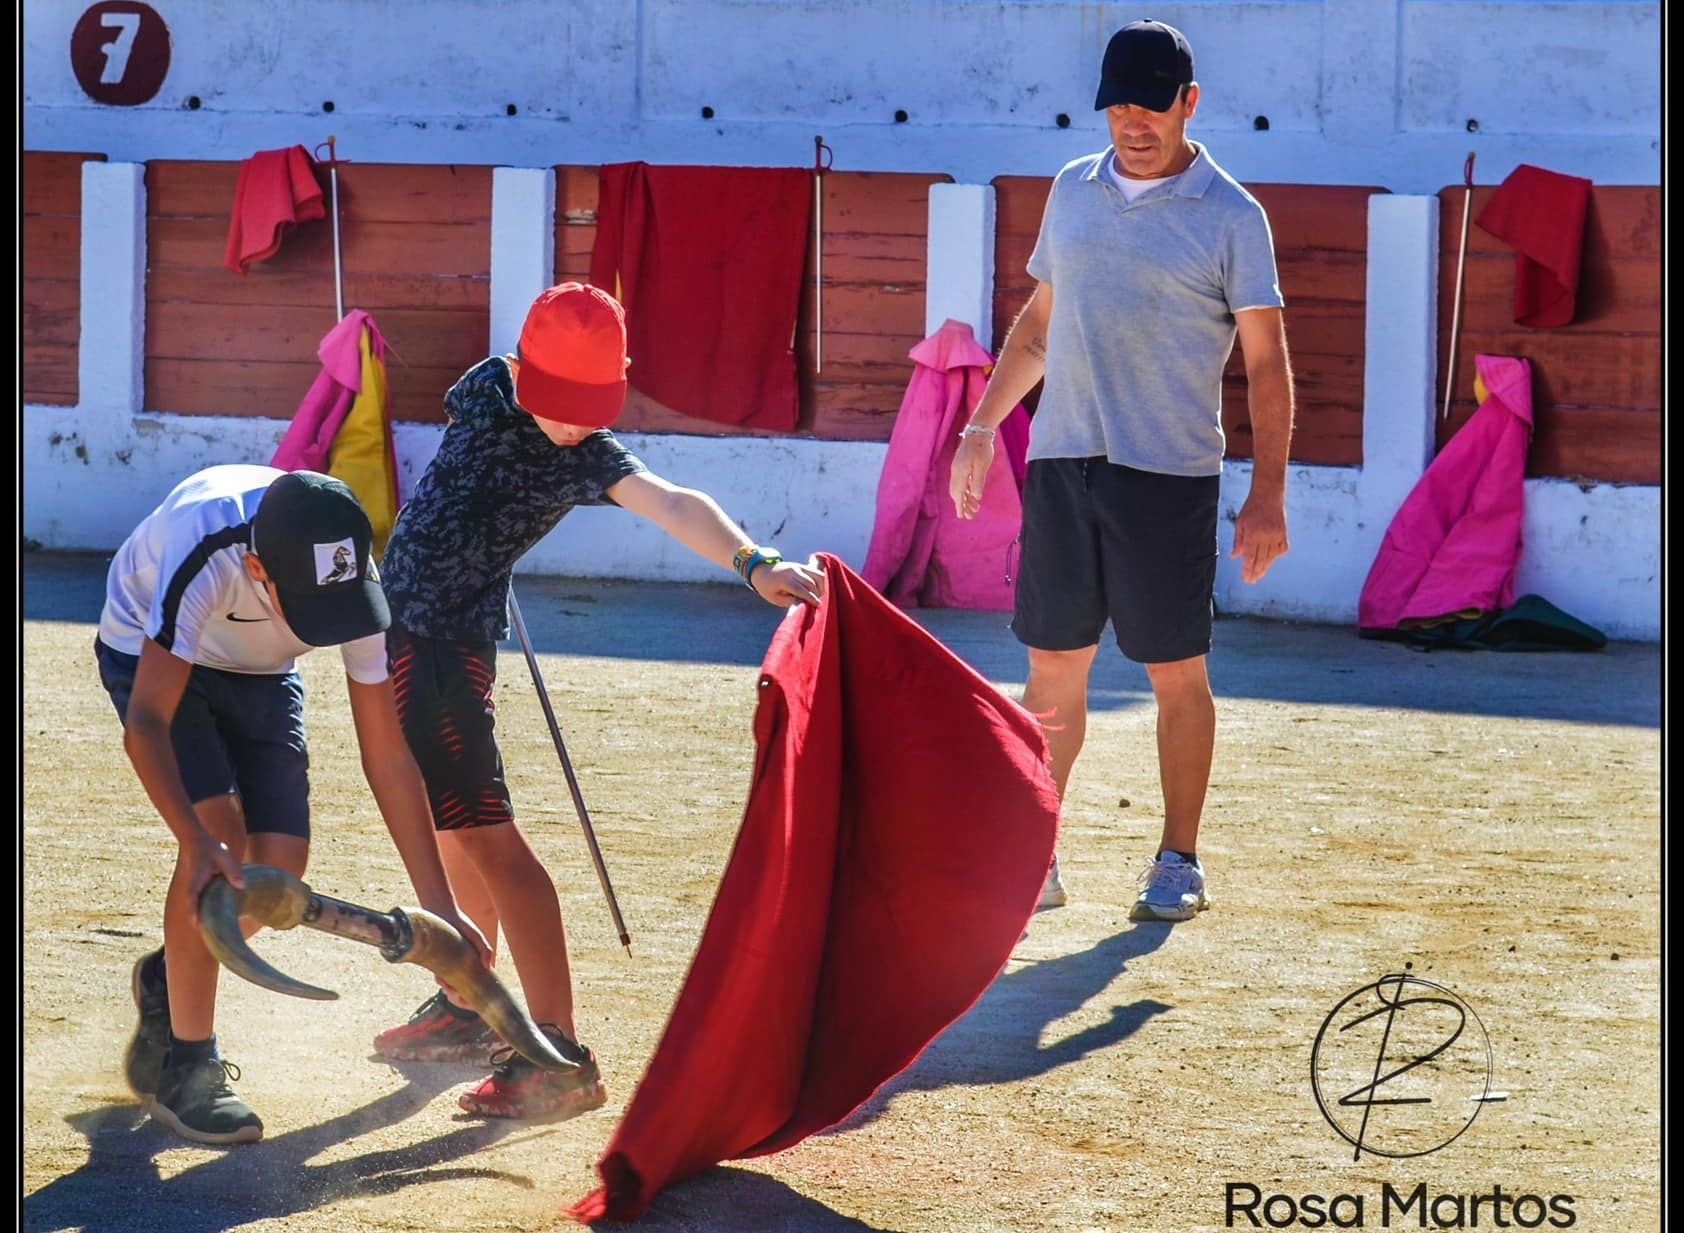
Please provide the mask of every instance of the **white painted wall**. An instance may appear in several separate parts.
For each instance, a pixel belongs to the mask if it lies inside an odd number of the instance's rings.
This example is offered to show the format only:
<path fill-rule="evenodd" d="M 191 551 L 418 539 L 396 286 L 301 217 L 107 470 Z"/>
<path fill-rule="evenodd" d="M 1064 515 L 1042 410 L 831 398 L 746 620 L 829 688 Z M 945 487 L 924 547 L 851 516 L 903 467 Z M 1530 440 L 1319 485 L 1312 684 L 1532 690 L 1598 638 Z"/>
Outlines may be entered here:
<path fill-rule="evenodd" d="M 951 316 L 990 338 L 994 175 L 1045 174 L 1105 141 L 1091 106 L 1095 68 L 1108 33 L 1141 14 L 1134 6 L 969 0 L 662 0 L 511 4 L 495 0 L 176 1 L 156 5 L 172 29 L 172 69 L 157 99 L 135 109 L 96 105 L 83 95 L 68 64 L 69 37 L 83 4 L 25 0 L 23 149 L 104 152 L 111 161 L 84 169 L 81 405 L 25 408 L 21 438 L 22 534 L 52 548 L 111 549 L 180 477 L 210 462 L 267 460 L 285 429 L 284 421 L 174 416 L 141 409 L 145 159 L 242 159 L 256 150 L 337 138 L 339 156 L 367 162 L 460 162 L 495 166 L 490 348 L 506 349 L 552 265 L 553 164 L 614 161 L 807 166 L 821 134 L 842 170 L 948 171 L 959 183 L 931 193 L 929 330 Z M 1347 623 L 1386 525 L 1432 456 L 1437 190 L 1458 181 L 1471 148 L 1479 183 L 1496 183 L 1521 161 L 1611 184 L 1659 184 L 1660 4 L 1566 0 L 1186 0 L 1150 10 L 1190 34 L 1204 90 L 1195 132 L 1242 181 L 1378 185 L 1395 193 L 1371 202 L 1364 468 L 1293 467 L 1288 505 L 1293 551 L 1255 587 L 1224 557 L 1216 590 L 1221 611 Z M 869 540 L 882 444 L 632 435 L 626 440 L 663 476 L 708 490 L 755 535 L 794 555 L 824 549 L 860 566 Z M 1520 590 L 1537 592 L 1617 638 L 1660 639 L 1660 489 L 1530 480 Z M 723 575 L 622 511 L 577 510 L 522 563 L 529 572 L 687 580 Z M 399 425 L 400 484 L 406 493 L 438 444 L 437 427 Z M 1250 479 L 1242 463 L 1224 476 L 1224 546 Z"/>
<path fill-rule="evenodd" d="M 1103 44 L 1117 27 L 1144 14 L 1176 24 L 1190 36 L 1202 89 L 1196 132 L 1242 181 L 1372 185 L 1422 195 L 1459 182 L 1466 152 L 1476 150 L 1479 182 L 1495 184 L 1521 161 L 1615 185 L 1660 183 L 1661 3 L 1651 0 L 1159 0 L 1148 6 L 1047 0 L 560 0 L 154 0 L 172 36 L 171 69 L 157 98 L 136 108 L 95 105 L 78 86 L 67 51 L 83 0 L 24 0 L 22 30 L 24 149 L 104 152 L 112 161 L 243 158 L 257 150 L 337 138 L 340 157 L 367 162 L 448 162 L 525 167 L 641 160 L 655 163 L 811 166 L 814 135 L 823 135 L 840 170 L 948 172 L 960 183 L 986 183 L 999 174 L 1044 175 L 1104 141 L 1092 104 Z"/>

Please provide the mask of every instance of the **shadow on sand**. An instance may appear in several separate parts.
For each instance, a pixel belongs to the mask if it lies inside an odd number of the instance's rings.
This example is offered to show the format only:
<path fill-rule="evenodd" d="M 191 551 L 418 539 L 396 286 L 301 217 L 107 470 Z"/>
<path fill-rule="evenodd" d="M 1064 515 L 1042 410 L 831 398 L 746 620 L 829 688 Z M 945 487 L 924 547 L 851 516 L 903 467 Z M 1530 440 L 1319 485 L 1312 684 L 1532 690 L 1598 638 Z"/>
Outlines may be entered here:
<path fill-rule="evenodd" d="M 324 1162 L 315 1159 L 364 1133 L 395 1124 L 411 1116 L 462 1077 L 452 1068 L 398 1067 L 408 1081 L 404 1087 L 361 1108 L 319 1124 L 267 1137 L 261 1144 L 232 1148 L 165 1178 L 156 1157 L 183 1145 L 170 1131 L 150 1121 L 139 1105 L 105 1105 L 68 1116 L 65 1120 L 88 1141 L 90 1156 L 80 1168 L 57 1178 L 23 1200 L 21 1229 L 28 1233 L 156 1233 L 222 1233 L 249 1223 L 306 1213 L 351 1195 L 387 1195 L 409 1185 L 461 1178 L 500 1179 L 520 1188 L 531 1188 L 530 1178 L 458 1163 L 483 1148 L 529 1128 L 509 1122 L 465 1122 L 460 1128 L 399 1150 L 375 1152 Z"/>
<path fill-rule="evenodd" d="M 844 1133 L 875 1121 L 902 1092 L 936 1090 L 947 1087 L 1010 1084 L 1037 1077 L 1122 1042 L 1171 1007 L 1154 999 L 1114 1005 L 1107 1020 L 1044 1045 L 1041 1040 L 1048 1026 L 1073 1013 L 1111 987 L 1130 961 L 1153 951 L 1165 941 L 1172 927 L 1164 923 L 1131 926 L 1078 953 L 1031 962 L 1000 976 L 968 1014 L 946 1029 L 909 1068 L 878 1090 L 859 1110 L 825 1134 Z"/>

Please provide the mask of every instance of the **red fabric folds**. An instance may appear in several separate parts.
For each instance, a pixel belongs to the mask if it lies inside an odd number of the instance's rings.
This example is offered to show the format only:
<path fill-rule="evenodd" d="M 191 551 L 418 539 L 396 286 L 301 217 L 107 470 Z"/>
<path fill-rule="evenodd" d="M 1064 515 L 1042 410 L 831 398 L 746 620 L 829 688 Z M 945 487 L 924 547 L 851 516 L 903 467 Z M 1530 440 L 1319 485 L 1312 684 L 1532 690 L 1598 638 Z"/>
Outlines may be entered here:
<path fill-rule="evenodd" d="M 755 723 L 756 763 L 744 819 L 691 967 L 648 1067 L 597 1167 L 604 1185 L 568 1211 L 582 1221 L 635 1219 L 660 1190 L 720 1162 L 778 1152 L 845 1119 L 971 1006 L 999 974 L 1034 911 L 1056 838 L 1058 802 L 1039 723 L 832 556 L 820 554 L 828 591 L 820 607 L 791 609 L 779 626 L 763 662 Z"/>
<path fill-rule="evenodd" d="M 1575 314 L 1584 236 L 1592 186 L 1592 181 L 1521 163 L 1503 182 L 1474 219 L 1480 227 L 1515 249 L 1514 321 L 1528 327 L 1560 327 L 1571 323 Z"/>
<path fill-rule="evenodd" d="M 590 282 L 619 298 L 627 312 L 629 383 L 634 389 L 683 414 L 712 422 L 784 432 L 797 426 L 799 407 L 794 337 L 811 222 L 812 171 L 796 169 L 711 167 L 658 167 L 639 162 L 602 166 Z"/>
<path fill-rule="evenodd" d="M 225 267 L 236 274 L 245 275 L 253 263 L 270 259 L 278 252 L 286 233 L 299 224 L 326 218 L 322 190 L 316 178 L 314 160 L 302 145 L 260 152 L 241 162 L 225 255 Z"/>

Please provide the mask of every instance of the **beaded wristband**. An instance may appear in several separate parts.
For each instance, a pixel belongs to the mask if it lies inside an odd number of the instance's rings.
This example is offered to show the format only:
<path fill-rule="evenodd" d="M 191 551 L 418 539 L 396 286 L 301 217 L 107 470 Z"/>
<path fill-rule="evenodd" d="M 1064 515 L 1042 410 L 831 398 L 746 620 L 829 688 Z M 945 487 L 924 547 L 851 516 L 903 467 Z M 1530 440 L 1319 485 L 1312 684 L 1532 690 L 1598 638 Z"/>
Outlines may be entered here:
<path fill-rule="evenodd" d="M 961 441 L 971 437 L 984 437 L 991 440 L 996 437 L 998 430 L 977 425 L 966 425 L 959 435 Z"/>
<path fill-rule="evenodd" d="M 733 557 L 732 567 L 744 584 L 752 590 L 752 572 L 761 564 L 780 564 L 783 559 L 775 548 L 750 545 L 738 549 Z"/>

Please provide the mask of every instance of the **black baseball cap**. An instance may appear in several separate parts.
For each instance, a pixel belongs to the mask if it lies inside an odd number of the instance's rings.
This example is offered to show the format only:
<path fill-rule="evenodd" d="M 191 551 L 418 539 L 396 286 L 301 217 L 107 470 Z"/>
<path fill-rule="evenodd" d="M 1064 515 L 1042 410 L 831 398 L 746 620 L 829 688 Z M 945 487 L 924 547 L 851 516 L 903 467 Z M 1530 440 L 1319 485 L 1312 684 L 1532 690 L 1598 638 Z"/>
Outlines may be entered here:
<path fill-rule="evenodd" d="M 1189 42 L 1177 28 L 1158 21 L 1144 20 L 1130 23 L 1113 35 L 1106 49 L 1094 110 L 1103 110 L 1114 105 L 1136 105 L 1162 113 L 1173 107 L 1181 87 L 1194 82 L 1194 61 Z"/>
<path fill-rule="evenodd" d="M 349 642 L 388 629 L 392 618 L 371 559 L 372 530 L 370 521 L 351 489 L 335 477 L 311 471 L 294 471 L 280 476 L 267 488 L 251 521 L 251 551 L 258 556 L 277 591 L 284 621 L 305 644 L 321 647 Z"/>

